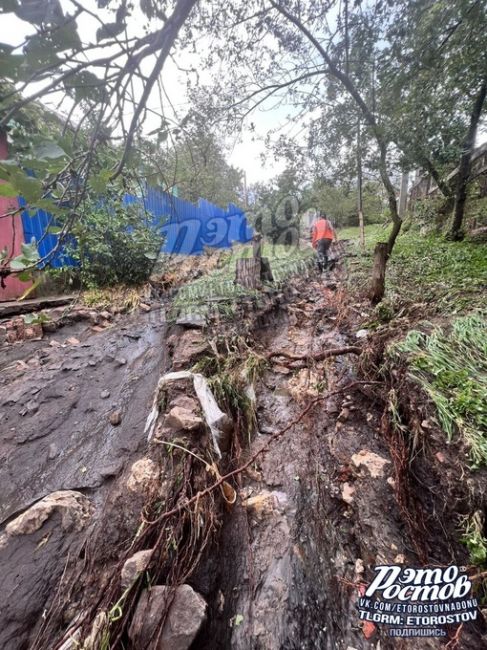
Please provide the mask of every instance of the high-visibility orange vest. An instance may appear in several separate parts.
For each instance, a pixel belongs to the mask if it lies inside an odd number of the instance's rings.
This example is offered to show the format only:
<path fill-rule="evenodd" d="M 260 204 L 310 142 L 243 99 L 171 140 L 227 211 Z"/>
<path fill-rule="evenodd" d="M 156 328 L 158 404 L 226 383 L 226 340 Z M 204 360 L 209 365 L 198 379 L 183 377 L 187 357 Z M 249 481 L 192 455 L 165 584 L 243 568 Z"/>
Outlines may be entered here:
<path fill-rule="evenodd" d="M 327 219 L 321 218 L 313 225 L 313 233 L 312 240 L 313 246 L 319 240 L 324 239 L 328 239 L 333 240 L 334 236 L 334 231 L 330 223 Z"/>

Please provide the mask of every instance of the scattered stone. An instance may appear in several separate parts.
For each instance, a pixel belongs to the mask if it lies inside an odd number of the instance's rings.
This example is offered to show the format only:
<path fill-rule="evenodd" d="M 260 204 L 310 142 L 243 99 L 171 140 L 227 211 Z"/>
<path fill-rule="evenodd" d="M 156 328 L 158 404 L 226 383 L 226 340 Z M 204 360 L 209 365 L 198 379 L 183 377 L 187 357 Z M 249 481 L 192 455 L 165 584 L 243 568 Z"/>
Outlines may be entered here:
<path fill-rule="evenodd" d="M 199 404 L 196 399 L 187 395 L 181 394 L 175 397 L 170 401 L 169 406 L 171 408 L 175 406 L 181 407 L 193 412 L 199 413 Z"/>
<path fill-rule="evenodd" d="M 100 312 L 100 317 L 104 320 L 110 320 L 114 317 L 112 315 L 109 311 L 105 310 Z"/>
<path fill-rule="evenodd" d="M 123 366 L 127 364 L 127 360 L 123 357 L 119 357 L 115 358 L 115 363 L 120 366 Z"/>
<path fill-rule="evenodd" d="M 319 375 L 312 370 L 304 368 L 297 372 L 294 376 L 289 379 L 287 383 L 287 388 L 290 394 L 297 402 L 302 401 L 308 396 L 311 397 L 317 397 L 319 393 L 316 387 L 319 383 L 320 379 Z"/>
<path fill-rule="evenodd" d="M 29 414 L 33 414 L 37 412 L 39 408 L 39 403 L 35 400 L 29 400 L 26 404 L 27 411 Z"/>
<path fill-rule="evenodd" d="M 147 312 L 151 311 L 151 306 L 145 303 L 140 302 L 139 307 L 142 311 Z"/>
<path fill-rule="evenodd" d="M 152 553 L 151 549 L 143 550 L 136 553 L 125 562 L 121 572 L 121 585 L 125 588 L 130 586 L 148 566 Z"/>
<path fill-rule="evenodd" d="M 53 340 L 50 341 L 49 344 L 51 347 L 55 347 L 60 348 L 58 347 L 63 347 L 61 343 L 58 341 L 53 339 Z"/>
<path fill-rule="evenodd" d="M 200 330 L 192 329 L 187 329 L 181 336 L 176 339 L 173 354 L 173 370 L 184 369 L 190 367 L 197 357 L 201 355 L 209 349 L 208 341 Z"/>
<path fill-rule="evenodd" d="M 160 471 L 155 462 L 148 458 L 142 458 L 134 463 L 131 468 L 127 483 L 127 487 L 131 492 L 138 493 L 143 493 L 150 489 L 158 480 L 160 475 Z"/>
<path fill-rule="evenodd" d="M 346 407 L 344 407 L 339 414 L 337 418 L 337 421 L 342 423 L 347 421 L 350 415 L 350 409 Z"/>
<path fill-rule="evenodd" d="M 353 455 L 351 460 L 356 467 L 365 466 L 368 470 L 373 478 L 383 477 L 384 473 L 384 467 L 386 464 L 390 464 L 390 461 L 381 457 L 373 452 L 364 449 Z"/>
<path fill-rule="evenodd" d="M 202 418 L 193 411 L 179 406 L 174 406 L 165 417 L 164 423 L 165 427 L 169 427 L 177 431 L 181 430 L 194 431 L 200 429 L 204 423 Z"/>
<path fill-rule="evenodd" d="M 122 421 L 122 417 L 121 412 L 120 410 L 116 410 L 110 414 L 109 420 L 112 425 L 112 426 L 116 426 L 120 425 Z"/>
<path fill-rule="evenodd" d="M 100 393 L 100 397 L 103 399 L 106 399 L 110 397 L 110 391 L 106 389 Z"/>
<path fill-rule="evenodd" d="M 49 446 L 48 455 L 48 459 L 51 460 L 58 456 L 59 452 L 57 445 L 55 443 L 51 443 Z"/>
<path fill-rule="evenodd" d="M 404 555 L 405 554 L 399 554 L 394 558 L 393 563 L 396 564 L 404 564 L 406 563 L 406 559 Z"/>
<path fill-rule="evenodd" d="M 93 508 L 89 499 L 79 492 L 69 490 L 53 492 L 30 507 L 6 526 L 5 530 L 8 536 L 28 535 L 38 530 L 57 509 L 61 515 L 61 526 L 63 531 L 73 529 L 78 532 L 82 530 L 91 516 Z"/>
<path fill-rule="evenodd" d="M 199 314 L 193 314 L 187 313 L 182 315 L 176 320 L 176 324 L 184 327 L 191 328 L 202 328 L 205 326 L 206 322 L 205 318 Z"/>
<path fill-rule="evenodd" d="M 393 477 L 391 476 L 387 478 L 387 482 L 394 490 L 395 486 L 395 481 Z"/>
<path fill-rule="evenodd" d="M 188 650 L 206 619 L 206 601 L 188 585 L 182 585 L 174 589 L 174 594 L 160 639 L 154 650 Z M 129 637 L 135 647 L 140 648 L 148 647 L 151 639 L 161 619 L 161 615 L 171 596 L 171 588 L 164 586 L 154 586 L 149 590 L 144 590 L 140 596 L 129 632 Z"/>
<path fill-rule="evenodd" d="M 356 332 L 356 338 L 360 339 L 364 339 L 368 337 L 369 331 L 365 329 L 361 329 Z"/>
<path fill-rule="evenodd" d="M 91 327 L 91 330 L 97 332 L 103 332 L 104 330 L 104 328 L 97 325 Z"/>
<path fill-rule="evenodd" d="M 445 455 L 441 452 L 437 452 L 435 455 L 435 456 L 440 463 L 444 463 L 446 460 L 446 459 Z"/>
<path fill-rule="evenodd" d="M 357 558 L 356 562 L 355 563 L 355 572 L 357 576 L 359 576 L 365 573 L 365 569 L 363 560 L 361 558 Z"/>
<path fill-rule="evenodd" d="M 346 502 L 347 504 L 351 504 L 354 500 L 355 488 L 351 483 L 345 482 L 342 487 L 342 500 Z"/>
<path fill-rule="evenodd" d="M 80 340 L 75 337 L 70 337 L 66 339 L 65 343 L 71 345 L 76 346 L 80 344 Z"/>

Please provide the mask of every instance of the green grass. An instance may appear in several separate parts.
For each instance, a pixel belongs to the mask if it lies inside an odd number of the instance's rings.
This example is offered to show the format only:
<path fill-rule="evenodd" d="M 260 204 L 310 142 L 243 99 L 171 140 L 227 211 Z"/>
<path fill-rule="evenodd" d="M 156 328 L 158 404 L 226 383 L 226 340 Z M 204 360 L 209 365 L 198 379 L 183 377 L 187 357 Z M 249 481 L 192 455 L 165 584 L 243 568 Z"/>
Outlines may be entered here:
<path fill-rule="evenodd" d="M 183 286 L 179 291 L 173 303 L 173 313 L 190 313 L 205 316 L 212 307 L 217 309 L 223 315 L 232 316 L 234 305 L 237 299 L 247 296 L 254 297 L 258 300 L 262 292 L 249 290 L 234 283 L 237 259 L 252 257 L 252 246 L 242 246 L 234 248 L 225 265 Z M 268 258 L 274 278 L 273 288 L 279 288 L 285 283 L 286 279 L 295 274 L 305 272 L 314 258 L 313 250 L 309 247 L 291 247 L 264 243 L 262 250 L 262 256 Z"/>
<path fill-rule="evenodd" d="M 480 312 L 455 319 L 448 331 L 437 327 L 429 334 L 413 330 L 400 342 L 392 345 L 387 352 L 391 358 L 405 356 L 410 369 L 410 374 L 420 385 L 436 406 L 438 420 L 449 441 L 457 434 L 461 435 L 468 447 L 471 462 L 474 467 L 487 466 L 487 321 L 485 313 Z"/>
<path fill-rule="evenodd" d="M 487 286 L 487 247 L 482 244 L 466 242 L 447 242 L 439 236 L 430 235 L 424 238 L 416 231 L 409 231 L 399 235 L 388 265 L 386 277 L 386 297 L 392 301 L 396 300 L 425 303 L 430 306 L 429 313 L 464 313 L 483 304 L 485 300 L 485 290 Z M 362 292 L 370 277 L 373 250 L 377 241 L 387 241 L 388 230 L 379 225 L 366 226 L 366 250 L 364 255 L 360 250 L 358 228 L 350 228 L 339 231 L 339 238 L 352 240 L 350 252 L 356 253 L 358 257 L 351 258 L 349 265 L 351 286 Z"/>

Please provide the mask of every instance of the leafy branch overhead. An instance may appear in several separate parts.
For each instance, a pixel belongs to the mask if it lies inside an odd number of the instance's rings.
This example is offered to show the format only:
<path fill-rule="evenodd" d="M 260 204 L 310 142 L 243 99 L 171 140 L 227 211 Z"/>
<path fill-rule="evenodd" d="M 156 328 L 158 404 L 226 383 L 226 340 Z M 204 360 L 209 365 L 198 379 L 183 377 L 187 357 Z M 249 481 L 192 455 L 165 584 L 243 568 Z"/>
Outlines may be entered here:
<path fill-rule="evenodd" d="M 278 111 L 279 118 L 267 127 L 268 146 L 276 145 L 275 153 L 295 156 L 307 174 L 331 181 L 333 176 L 355 179 L 359 149 L 360 163 L 385 189 L 392 228 L 388 237 L 386 262 L 402 225 L 396 201 L 398 171 L 421 169 L 431 175 L 445 199 L 444 214 L 456 213 L 450 229 L 453 239 L 461 238 L 472 147 L 483 120 L 487 81 L 483 43 L 487 20 L 485 3 L 474 0 L 453 0 L 447 4 L 420 0 L 393 0 L 378 3 L 301 0 L 198 1 L 194 0 L 101 0 L 89 2 L 48 0 L 2 0 L 1 13 L 15 15 L 32 26 L 27 36 L 15 44 L 0 43 L 1 104 L 0 128 L 10 133 L 14 161 L 2 162 L 3 196 L 22 195 L 30 206 L 48 208 L 62 224 L 62 236 L 66 236 L 81 217 L 80 205 L 97 194 L 119 192 L 129 184 L 162 181 L 167 189 L 175 185 L 165 160 L 183 165 L 187 195 L 194 193 L 193 183 L 210 188 L 213 169 L 207 163 L 205 145 L 194 154 L 192 143 L 202 124 L 205 131 L 198 143 L 228 133 L 234 138 L 244 126 L 253 134 L 256 110 Z M 50 118 L 40 139 L 27 126 L 33 112 L 46 113 L 40 101 L 54 103 L 62 118 Z M 177 71 L 186 101 L 174 101 L 168 86 L 168 62 Z M 448 176 L 458 164 L 460 171 L 453 187 Z M 231 169 L 218 180 L 238 181 Z M 283 139 L 283 129 L 289 125 L 291 136 Z"/>

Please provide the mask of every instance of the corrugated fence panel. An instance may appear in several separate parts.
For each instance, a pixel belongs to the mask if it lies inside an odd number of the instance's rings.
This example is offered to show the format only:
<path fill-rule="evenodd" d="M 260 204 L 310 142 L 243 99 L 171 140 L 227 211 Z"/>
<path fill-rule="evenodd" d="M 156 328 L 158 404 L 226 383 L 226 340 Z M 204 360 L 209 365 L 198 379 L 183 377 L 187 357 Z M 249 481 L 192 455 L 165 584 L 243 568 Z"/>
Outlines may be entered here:
<path fill-rule="evenodd" d="M 58 238 L 57 234 L 49 233 L 48 229 L 59 225 L 51 214 L 39 209 L 31 216 L 27 210 L 22 210 L 22 220 L 24 235 L 24 241 L 29 244 L 34 238 L 36 241 L 40 257 L 43 258 L 49 255 L 53 251 L 57 244 Z M 49 265 L 54 268 L 60 268 L 64 266 L 76 266 L 75 260 L 65 253 L 62 245 L 49 260 Z M 22 197 L 18 198 L 20 208 L 27 204 Z M 41 269 L 46 264 L 40 264 Z"/>
<path fill-rule="evenodd" d="M 230 203 L 226 210 L 202 198 L 196 205 L 167 193 L 153 188 L 149 188 L 144 196 L 138 196 L 126 194 L 122 200 L 125 205 L 141 205 L 141 218 L 146 218 L 146 223 L 163 235 L 165 239 L 162 250 L 165 254 L 201 255 L 205 247 L 228 248 L 235 242 L 246 243 L 253 237 L 253 229 L 248 226 L 244 210 Z M 47 232 L 49 226 L 55 225 L 55 220 L 43 210 L 38 210 L 32 217 L 25 210 L 22 215 L 25 241 L 30 242 L 33 236 L 39 244 L 39 252 L 42 258 L 50 253 L 56 245 L 57 236 Z M 61 251 L 57 251 L 50 263 L 52 267 L 71 266 L 75 265 L 74 261 Z M 21 206 L 26 204 L 20 198 Z"/>

